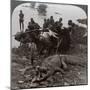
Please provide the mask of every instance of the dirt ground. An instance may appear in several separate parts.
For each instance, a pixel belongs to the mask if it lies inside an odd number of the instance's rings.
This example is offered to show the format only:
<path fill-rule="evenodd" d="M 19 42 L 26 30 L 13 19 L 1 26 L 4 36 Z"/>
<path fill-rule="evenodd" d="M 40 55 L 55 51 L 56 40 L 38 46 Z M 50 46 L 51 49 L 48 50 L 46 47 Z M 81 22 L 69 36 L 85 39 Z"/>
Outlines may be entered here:
<path fill-rule="evenodd" d="M 59 72 L 57 73 L 53 76 L 52 76 L 45 81 L 42 82 L 38 84 L 33 85 L 31 84 L 31 80 L 33 79 L 35 75 L 35 71 L 31 64 L 30 65 L 30 60 L 26 58 L 27 57 L 23 55 L 23 56 L 18 53 L 22 53 L 22 51 L 18 52 L 16 52 L 18 49 L 18 47 L 16 51 L 16 49 L 14 50 L 12 50 L 11 63 L 11 86 L 12 90 L 19 89 L 37 88 L 44 87 L 51 87 L 66 86 L 81 85 L 87 85 L 88 80 L 87 77 L 87 64 L 84 65 L 84 67 L 78 66 L 79 65 L 74 66 L 72 65 L 68 65 L 68 70 L 64 72 L 66 73 L 63 75 Z M 69 54 L 73 56 L 73 55 L 79 58 L 82 58 L 82 62 L 86 62 L 87 63 L 87 46 L 85 45 L 77 45 L 76 47 L 70 50 L 67 54 Z M 40 59 L 37 55 L 34 61 L 35 65 L 34 63 L 35 66 L 39 64 L 43 61 L 43 56 L 40 57 Z M 29 67 L 31 69 L 27 70 L 24 74 L 22 73 L 26 70 L 24 69 Z"/>

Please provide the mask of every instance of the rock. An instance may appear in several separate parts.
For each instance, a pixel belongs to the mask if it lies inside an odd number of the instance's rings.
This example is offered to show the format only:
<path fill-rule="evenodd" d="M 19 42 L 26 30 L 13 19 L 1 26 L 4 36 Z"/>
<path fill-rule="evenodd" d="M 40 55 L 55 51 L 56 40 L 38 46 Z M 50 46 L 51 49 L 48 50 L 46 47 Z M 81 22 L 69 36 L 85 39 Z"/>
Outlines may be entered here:
<path fill-rule="evenodd" d="M 20 69 L 17 71 L 21 72 L 21 73 L 23 76 L 26 70 L 25 67 L 24 69 Z"/>
<path fill-rule="evenodd" d="M 32 87 L 33 88 L 38 86 L 40 84 L 31 82 L 30 87 Z"/>
<path fill-rule="evenodd" d="M 24 57 L 23 55 L 22 59 L 23 61 L 27 61 L 28 60 L 25 55 Z"/>
<path fill-rule="evenodd" d="M 23 84 L 25 82 L 23 81 L 18 81 L 19 84 Z"/>
<path fill-rule="evenodd" d="M 82 73 L 78 72 L 78 76 L 79 75 Z"/>
<path fill-rule="evenodd" d="M 65 82 L 64 83 L 65 86 L 69 86 L 69 83 Z"/>
<path fill-rule="evenodd" d="M 19 90 L 19 87 L 11 87 L 11 90 Z"/>

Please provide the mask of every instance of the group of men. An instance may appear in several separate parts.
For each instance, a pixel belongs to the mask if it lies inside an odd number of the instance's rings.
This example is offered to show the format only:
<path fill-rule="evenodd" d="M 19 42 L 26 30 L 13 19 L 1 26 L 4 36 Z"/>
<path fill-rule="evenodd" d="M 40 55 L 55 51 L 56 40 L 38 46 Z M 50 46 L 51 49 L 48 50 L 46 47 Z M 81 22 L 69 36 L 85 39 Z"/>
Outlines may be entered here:
<path fill-rule="evenodd" d="M 71 21 L 73 20 L 69 20 L 68 23 L 69 28 L 68 29 L 64 29 L 64 31 L 62 27 L 63 27 L 62 18 L 58 18 L 60 19 L 57 21 L 54 20 L 53 16 L 49 16 L 51 17 L 47 19 L 44 19 L 43 28 L 43 30 L 46 30 L 47 28 L 57 33 L 58 35 L 59 33 L 59 37 L 61 34 L 61 39 L 60 36 L 57 42 L 56 50 L 56 54 L 59 50 L 61 53 L 64 51 L 68 48 L 69 48 L 70 42 L 70 36 L 68 31 L 66 30 L 69 30 L 71 32 L 75 24 Z M 45 59 L 46 65 L 44 62 L 44 65 L 43 63 L 41 67 L 39 66 L 36 67 L 36 80 L 32 81 L 34 80 L 31 81 L 36 82 L 40 82 L 45 80 L 52 75 L 57 71 L 58 71 L 64 74 L 63 69 L 67 69 L 66 59 L 67 61 L 66 57 L 57 55 L 58 56 L 51 56 Z M 36 46 L 34 42 L 33 44 L 32 40 L 29 46 L 32 48 L 30 48 L 30 52 L 28 54 L 29 58 L 31 61 L 31 65 L 35 64 L 34 63 L 35 54 L 34 54 Z M 35 22 L 33 18 L 31 18 L 29 23 L 28 24 L 27 29 L 25 31 L 29 31 L 37 29 L 40 29 L 40 25 L 39 27 L 38 23 Z M 20 27 L 20 31 L 24 31 L 24 14 L 23 14 L 22 10 L 20 10 L 19 19 Z M 41 79 L 42 75 L 43 72 L 48 74 L 45 75 L 47 76 L 45 76 L 42 78 Z M 63 33 L 59 32 L 63 30 Z M 48 64 L 47 62 L 49 61 L 50 63 Z M 39 77 L 40 79 L 38 80 L 37 78 Z M 55 65 L 55 69 L 54 67 Z"/>
<path fill-rule="evenodd" d="M 49 16 L 51 17 L 47 19 L 44 19 L 43 28 L 44 29 L 49 28 L 50 30 L 57 31 L 61 30 L 63 25 L 62 20 L 62 18 L 58 18 L 60 19 L 57 21 L 54 20 L 53 16 Z M 39 24 L 35 22 L 33 18 L 31 18 L 29 23 L 28 24 L 26 31 L 29 30 L 31 30 L 40 29 L 40 28 Z M 20 27 L 20 31 L 24 31 L 24 15 L 22 11 L 23 10 L 20 10 L 19 19 Z M 70 26 L 70 30 L 72 26 L 73 28 L 74 22 L 73 24 L 72 20 L 69 20 L 68 23 L 69 28 Z"/>
<path fill-rule="evenodd" d="M 57 52 L 59 47 L 59 46 L 61 47 L 60 49 L 66 50 L 64 49 L 69 47 L 66 45 L 69 45 L 70 41 L 70 36 L 68 31 L 67 30 L 66 28 L 63 33 L 61 33 L 63 29 L 62 26 L 63 28 L 62 18 L 58 18 L 60 19 L 57 21 L 54 20 L 53 16 L 49 16 L 51 17 L 47 19 L 44 19 L 43 28 L 43 30 L 47 30 L 47 28 L 53 31 L 59 35 L 60 37 L 61 35 L 61 39 L 59 36 L 57 47 Z M 27 28 L 25 31 L 29 31 L 37 29 L 40 29 L 40 25 L 39 27 L 38 23 L 35 22 L 33 18 L 32 17 L 28 23 Z M 24 31 L 24 15 L 21 9 L 20 11 L 19 17 L 20 27 L 20 31 Z M 69 26 L 68 30 L 72 30 L 74 26 L 74 22 L 73 24 L 72 20 L 69 20 L 68 22 L 68 26 Z M 33 60 L 32 59 L 33 59 L 33 55 L 31 55 L 31 59 L 32 62 L 31 62 L 33 65 Z M 63 38 L 62 44 L 61 43 L 61 41 Z M 33 52 L 33 48 L 31 51 Z M 31 43 L 32 45 L 32 40 Z M 60 45 L 60 44 L 62 45 L 61 46 Z"/>
<path fill-rule="evenodd" d="M 28 22 L 28 26 L 27 30 L 31 30 L 38 29 L 41 27 L 38 25 L 39 24 L 35 22 L 33 18 L 32 17 L 29 23 Z"/>
<path fill-rule="evenodd" d="M 63 26 L 62 22 L 62 18 L 58 19 L 60 20 L 55 22 L 53 18 L 53 16 L 51 16 L 49 20 L 49 17 L 48 19 L 44 19 L 43 29 L 44 28 L 48 28 L 52 30 L 56 28 L 57 30 L 62 28 L 62 24 Z"/>

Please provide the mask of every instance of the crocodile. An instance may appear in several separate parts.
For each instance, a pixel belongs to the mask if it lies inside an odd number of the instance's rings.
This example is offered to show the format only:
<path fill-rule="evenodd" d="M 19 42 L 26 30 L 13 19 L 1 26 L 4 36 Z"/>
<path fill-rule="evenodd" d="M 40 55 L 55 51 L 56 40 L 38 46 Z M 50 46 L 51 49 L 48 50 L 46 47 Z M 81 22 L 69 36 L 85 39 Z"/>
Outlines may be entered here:
<path fill-rule="evenodd" d="M 77 56 L 67 55 L 52 55 L 54 56 L 50 56 L 46 58 L 45 58 L 41 65 L 42 66 L 36 66 L 36 76 L 37 78 L 31 81 L 34 83 L 36 83 L 41 82 L 46 80 L 51 76 L 55 74 L 57 72 L 61 72 L 62 75 L 66 73 L 63 72 L 66 72 L 64 71 L 68 69 L 68 65 L 71 64 L 72 65 L 76 65 L 84 67 L 85 63 L 85 62 L 81 60 L 83 59 Z M 45 74 L 44 76 L 42 75 Z"/>

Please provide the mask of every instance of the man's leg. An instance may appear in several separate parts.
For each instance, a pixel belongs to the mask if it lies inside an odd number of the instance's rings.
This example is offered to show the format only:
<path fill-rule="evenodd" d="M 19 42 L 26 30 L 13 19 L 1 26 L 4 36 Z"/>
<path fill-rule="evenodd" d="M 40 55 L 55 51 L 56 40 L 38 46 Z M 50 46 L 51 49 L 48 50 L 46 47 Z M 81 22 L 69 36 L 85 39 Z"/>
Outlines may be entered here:
<path fill-rule="evenodd" d="M 34 55 L 32 54 L 34 54 L 32 50 L 31 52 L 31 65 L 35 64 L 34 63 Z"/>
<path fill-rule="evenodd" d="M 19 21 L 20 27 L 20 32 L 21 30 L 21 21 Z"/>
<path fill-rule="evenodd" d="M 24 31 L 24 23 L 22 21 L 22 31 Z"/>

